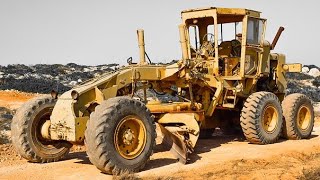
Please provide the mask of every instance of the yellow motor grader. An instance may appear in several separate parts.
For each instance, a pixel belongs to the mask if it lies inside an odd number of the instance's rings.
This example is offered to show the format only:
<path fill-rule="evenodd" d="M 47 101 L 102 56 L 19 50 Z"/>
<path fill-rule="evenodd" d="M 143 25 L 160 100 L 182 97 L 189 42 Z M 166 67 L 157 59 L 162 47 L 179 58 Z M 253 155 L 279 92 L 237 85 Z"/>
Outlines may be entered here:
<path fill-rule="evenodd" d="M 182 59 L 167 65 L 157 65 L 147 62 L 144 40 L 144 30 L 137 30 L 140 59 L 139 63 L 133 63 L 132 58 L 128 60 L 129 65 L 86 82 L 60 95 L 54 91 L 49 95 L 28 102 L 19 109 L 13 119 L 12 126 L 12 143 L 21 156 L 32 162 L 47 162 L 58 161 L 66 155 L 73 144 L 85 144 L 88 156 L 91 162 L 103 172 L 117 174 L 125 171 L 134 172 L 141 170 L 152 155 L 156 136 L 156 123 L 163 134 L 163 143 L 171 148 L 171 152 L 183 163 L 188 162 L 188 155 L 193 152 L 199 136 L 210 136 L 215 128 L 223 129 L 233 125 L 240 125 L 244 135 L 249 142 L 257 144 L 268 144 L 277 142 L 280 136 L 290 139 L 300 139 L 310 137 L 314 123 L 314 115 L 312 103 L 304 94 L 293 94 L 285 96 L 286 83 L 285 72 L 301 72 L 302 64 L 286 64 L 284 55 L 270 52 L 275 46 L 284 28 L 280 27 L 272 43 L 265 40 L 266 20 L 260 17 L 260 12 L 246 9 L 222 8 L 211 7 L 200 9 L 194 9 L 182 11 L 182 23 L 179 27 Z M 157 96 L 150 99 L 150 91 Z M 175 97 L 168 100 L 159 97 Z"/>

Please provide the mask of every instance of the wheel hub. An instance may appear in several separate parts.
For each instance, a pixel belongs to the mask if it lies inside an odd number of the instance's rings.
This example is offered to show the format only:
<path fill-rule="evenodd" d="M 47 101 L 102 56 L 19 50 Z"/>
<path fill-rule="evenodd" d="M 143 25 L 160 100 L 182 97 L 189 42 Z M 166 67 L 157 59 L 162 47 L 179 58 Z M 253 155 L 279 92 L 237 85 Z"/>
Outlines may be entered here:
<path fill-rule="evenodd" d="M 308 129 L 309 126 L 311 121 L 311 113 L 308 107 L 304 106 L 301 106 L 299 109 L 297 116 L 297 120 L 298 126 L 300 129 L 304 130 Z"/>
<path fill-rule="evenodd" d="M 278 120 L 278 113 L 276 109 L 271 105 L 269 105 L 265 107 L 262 119 L 262 124 L 264 129 L 267 133 L 271 133 L 276 129 Z"/>
<path fill-rule="evenodd" d="M 50 139 L 50 128 L 51 122 L 50 120 L 46 120 L 43 125 L 42 125 L 40 130 L 41 134 L 41 136 L 45 139 Z"/>
<path fill-rule="evenodd" d="M 123 158 L 128 159 L 133 159 L 140 155 L 143 150 L 144 150 L 146 143 L 146 130 L 145 126 L 140 118 L 136 116 L 130 115 L 122 119 L 117 126 L 116 129 L 114 136 L 114 144 L 117 151 Z"/>
<path fill-rule="evenodd" d="M 130 145 L 132 144 L 134 139 L 135 139 L 134 133 L 131 129 L 127 129 L 123 134 L 123 143 L 126 145 Z"/>

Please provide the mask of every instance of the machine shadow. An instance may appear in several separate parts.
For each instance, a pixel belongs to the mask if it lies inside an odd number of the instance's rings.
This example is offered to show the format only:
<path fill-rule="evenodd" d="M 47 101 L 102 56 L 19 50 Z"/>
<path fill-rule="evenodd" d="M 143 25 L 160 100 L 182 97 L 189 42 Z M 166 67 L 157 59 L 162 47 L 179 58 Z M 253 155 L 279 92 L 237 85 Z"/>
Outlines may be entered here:
<path fill-rule="evenodd" d="M 312 134 L 310 134 L 312 135 L 308 138 L 311 139 L 318 137 L 320 135 Z"/>
<path fill-rule="evenodd" d="M 150 170 L 153 169 L 166 166 L 178 162 L 178 160 L 177 159 L 165 158 L 157 158 L 159 159 L 154 159 L 149 161 L 146 165 L 146 166 L 142 171 Z"/>
<path fill-rule="evenodd" d="M 204 153 L 209 152 L 213 149 L 218 147 L 222 144 L 226 144 L 232 142 L 241 142 L 246 141 L 246 139 L 241 132 L 233 132 L 233 133 L 229 135 L 223 134 L 221 130 L 220 132 L 218 129 L 211 137 L 204 139 L 199 139 L 196 146 L 195 147 L 194 152 L 189 155 L 188 164 L 191 164 L 201 159 L 201 158 L 200 154 Z M 154 150 L 154 153 L 164 152 L 170 150 L 170 148 L 162 144 L 157 144 Z M 172 163 L 178 162 L 178 160 L 171 160 L 166 162 L 165 165 L 169 165 L 167 163 L 171 162 Z M 152 160 L 155 161 L 159 161 L 157 160 Z"/>
<path fill-rule="evenodd" d="M 199 156 L 200 154 L 209 152 L 213 149 L 219 147 L 223 144 L 227 144 L 231 142 L 242 142 L 246 141 L 245 137 L 241 134 L 238 133 L 230 135 L 227 135 L 219 133 L 214 133 L 212 137 L 205 139 L 199 139 L 195 148 L 194 152 L 189 155 L 189 160 L 188 162 L 189 164 L 194 163 L 202 158 Z"/>
<path fill-rule="evenodd" d="M 309 138 L 305 139 L 301 139 L 301 140 L 305 140 L 317 138 L 319 135 L 315 134 L 311 134 Z M 283 137 L 280 137 L 280 138 L 277 143 L 279 143 L 284 142 L 289 140 Z"/>
<path fill-rule="evenodd" d="M 148 170 L 156 168 L 165 166 L 171 164 L 176 163 L 177 161 L 176 159 L 164 158 L 159 158 L 157 159 L 153 159 L 149 161 L 146 165 L 146 166 L 142 171 Z M 89 159 L 86 153 L 87 152 L 72 152 L 64 159 L 62 161 L 70 160 L 72 159 L 77 161 L 74 163 L 83 164 L 92 164 Z M 158 148 L 161 148 L 159 145 Z"/>
<path fill-rule="evenodd" d="M 68 157 L 67 156 L 66 160 L 74 159 L 79 160 L 74 163 L 84 164 L 92 164 L 89 159 L 86 153 L 87 152 L 73 152 L 71 153 L 70 153 Z"/>
<path fill-rule="evenodd" d="M 145 169 L 144 167 L 143 171 L 152 169 L 169 165 L 178 162 L 178 160 L 173 158 L 169 158 L 161 157 L 160 158 L 152 159 L 147 163 Z M 159 153 L 167 151 L 171 150 L 166 146 L 160 143 L 160 145 L 158 142 L 154 148 L 153 153 Z"/>

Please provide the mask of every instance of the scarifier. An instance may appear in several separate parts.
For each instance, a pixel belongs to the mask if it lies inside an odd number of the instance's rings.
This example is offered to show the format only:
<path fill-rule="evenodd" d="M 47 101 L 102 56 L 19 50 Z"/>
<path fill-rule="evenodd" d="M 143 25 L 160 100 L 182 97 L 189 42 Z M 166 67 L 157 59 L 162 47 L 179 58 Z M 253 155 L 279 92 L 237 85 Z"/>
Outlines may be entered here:
<path fill-rule="evenodd" d="M 132 57 L 128 59 L 128 66 L 89 81 L 59 96 L 54 90 L 51 95 L 42 97 L 31 101 L 22 106 L 17 112 L 12 123 L 12 140 L 13 144 L 21 156 L 33 162 L 50 162 L 59 160 L 65 156 L 73 144 L 85 144 L 90 161 L 103 172 L 117 174 L 125 171 L 136 172 L 143 168 L 152 154 L 155 143 L 157 123 L 163 135 L 163 144 L 167 145 L 182 163 L 187 163 L 189 154 L 193 152 L 199 137 L 210 137 L 213 131 L 217 128 L 227 131 L 240 126 L 249 143 L 266 144 L 275 143 L 281 135 L 289 139 L 309 138 L 313 128 L 314 120 L 314 114 L 311 102 L 305 95 L 299 94 L 285 95 L 286 83 L 285 72 L 301 72 L 302 64 L 285 64 L 285 55 L 269 52 L 274 49 L 284 28 L 280 27 L 278 32 L 271 44 L 265 40 L 266 19 L 260 18 L 260 12 L 246 9 L 222 8 L 211 7 L 200 9 L 194 9 L 182 11 L 182 23 L 179 27 L 182 59 L 168 65 L 157 65 L 147 62 L 148 57 L 145 51 L 144 30 L 137 31 L 140 54 L 140 63 L 132 63 Z M 175 97 L 174 100 L 164 101 L 159 98 L 150 98 L 147 94 L 151 91 L 158 96 L 165 96 Z"/>

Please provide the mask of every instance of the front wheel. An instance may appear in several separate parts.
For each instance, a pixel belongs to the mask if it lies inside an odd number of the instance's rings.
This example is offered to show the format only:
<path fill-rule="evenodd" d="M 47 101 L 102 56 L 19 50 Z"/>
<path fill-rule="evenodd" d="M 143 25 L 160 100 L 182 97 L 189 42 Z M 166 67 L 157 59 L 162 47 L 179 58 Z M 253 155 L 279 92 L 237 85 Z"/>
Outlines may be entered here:
<path fill-rule="evenodd" d="M 20 108 L 18 110 L 12 121 L 11 127 L 12 131 L 12 143 L 15 148 L 21 156 L 28 160 L 32 162 L 48 162 L 57 161 L 67 155 L 72 145 L 68 142 L 64 141 L 55 141 L 49 140 L 41 136 L 41 129 L 50 119 L 51 114 L 54 107 L 56 103 L 56 100 L 51 98 L 51 96 L 45 96 L 30 101 L 25 104 Z"/>
<path fill-rule="evenodd" d="M 117 97 L 106 100 L 95 108 L 95 112 L 92 113 L 89 120 L 85 134 L 85 141 L 87 149 L 87 153 L 90 160 L 98 169 L 105 173 L 114 174 L 119 174 L 125 172 L 137 172 L 143 168 L 152 154 L 156 136 L 155 125 L 153 118 L 149 110 L 142 102 L 126 97 Z"/>
<path fill-rule="evenodd" d="M 243 132 L 248 141 L 252 143 L 259 144 L 266 144 L 275 143 L 278 139 L 281 134 L 282 126 L 283 122 L 281 106 L 277 96 L 275 94 L 268 92 L 257 92 L 250 95 L 245 102 L 242 110 L 241 115 L 240 121 Z"/>

